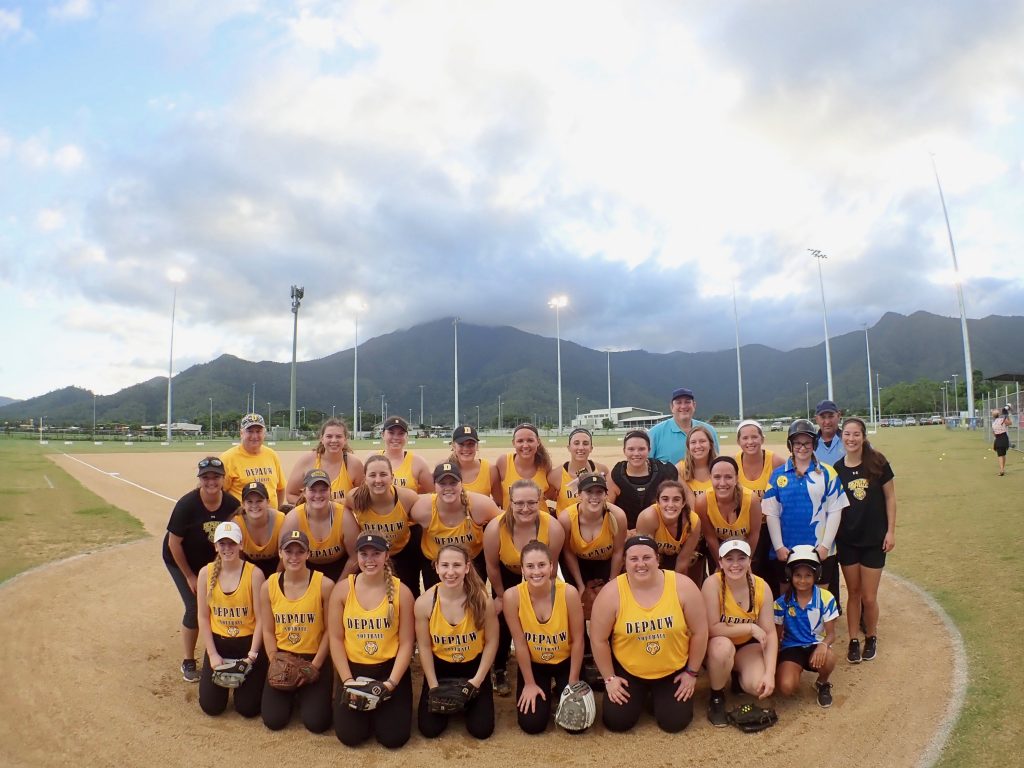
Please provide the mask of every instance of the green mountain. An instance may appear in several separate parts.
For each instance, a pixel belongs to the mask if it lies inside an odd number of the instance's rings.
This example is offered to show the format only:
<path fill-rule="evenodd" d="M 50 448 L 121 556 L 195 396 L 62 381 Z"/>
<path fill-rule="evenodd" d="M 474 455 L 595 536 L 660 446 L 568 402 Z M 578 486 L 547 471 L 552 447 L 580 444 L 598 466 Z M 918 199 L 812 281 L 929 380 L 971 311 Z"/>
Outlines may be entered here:
<path fill-rule="evenodd" d="M 475 424 L 479 405 L 481 424 L 495 424 L 500 396 L 505 425 L 521 419 L 557 424 L 556 341 L 508 327 L 488 327 L 459 322 L 460 419 Z M 421 383 L 426 423 L 451 425 L 453 418 L 453 326 L 449 318 L 369 339 L 359 347 L 359 396 L 364 429 L 380 419 L 382 393 L 389 412 L 419 421 Z M 665 410 L 673 387 L 688 385 L 697 393 L 699 415 L 737 414 L 735 349 L 721 351 L 656 353 L 635 350 L 611 353 L 613 405 Z M 269 400 L 273 423 L 286 425 L 291 364 L 245 361 L 227 354 L 207 363 L 194 366 L 174 377 L 174 420 L 208 425 L 212 397 L 214 428 L 237 419 L 245 409 L 254 383 L 256 387 L 256 410 L 266 414 Z M 895 384 L 925 378 L 941 381 L 962 370 L 962 345 L 959 320 L 918 312 L 909 317 L 889 312 L 870 330 L 873 372 L 879 372 L 883 393 Z M 803 414 L 807 381 L 811 404 L 825 396 L 824 344 L 782 352 L 759 344 L 742 347 L 745 415 Z M 351 349 L 297 365 L 297 407 L 305 407 L 305 422 L 315 424 L 333 412 L 351 421 L 353 353 Z M 607 407 L 606 353 L 562 340 L 563 419 L 567 425 L 576 412 L 577 396 L 580 412 Z M 1024 317 L 991 317 L 969 321 L 974 367 L 990 375 L 1013 371 L 1024 358 Z M 93 393 L 69 386 L 42 396 L 0 406 L 0 423 L 14 424 L 44 415 L 47 425 L 92 425 Z M 95 399 L 97 423 L 161 424 L 166 415 L 166 378 L 159 377 Z M 851 332 L 831 339 L 835 398 L 845 410 L 867 410 L 867 378 L 863 332 Z"/>

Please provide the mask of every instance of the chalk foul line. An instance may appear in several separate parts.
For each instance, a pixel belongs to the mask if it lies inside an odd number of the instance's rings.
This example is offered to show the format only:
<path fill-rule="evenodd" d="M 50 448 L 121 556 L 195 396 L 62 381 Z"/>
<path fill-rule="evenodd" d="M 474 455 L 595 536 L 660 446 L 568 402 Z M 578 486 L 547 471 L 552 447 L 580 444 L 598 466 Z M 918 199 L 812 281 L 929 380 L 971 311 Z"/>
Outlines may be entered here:
<path fill-rule="evenodd" d="M 107 476 L 125 483 L 138 489 L 170 502 L 176 502 L 177 500 L 120 476 L 119 472 L 109 472 L 67 453 L 60 454 L 66 457 Z"/>

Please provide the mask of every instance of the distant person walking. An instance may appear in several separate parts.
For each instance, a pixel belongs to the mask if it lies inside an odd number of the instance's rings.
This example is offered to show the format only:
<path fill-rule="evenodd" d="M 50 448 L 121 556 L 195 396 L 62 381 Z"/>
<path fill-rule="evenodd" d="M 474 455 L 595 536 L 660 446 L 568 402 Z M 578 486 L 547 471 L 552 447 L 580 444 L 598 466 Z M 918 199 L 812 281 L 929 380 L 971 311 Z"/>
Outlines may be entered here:
<path fill-rule="evenodd" d="M 999 476 L 1005 476 L 1006 455 L 1010 446 L 1008 429 L 1014 426 L 1009 406 L 1005 406 L 1000 410 L 992 410 L 992 432 L 994 437 L 993 448 L 997 455 L 999 463 Z"/>
<path fill-rule="evenodd" d="M 717 433 L 711 425 L 694 418 L 696 410 L 696 400 L 693 390 L 681 386 L 672 392 L 670 407 L 672 418 L 661 422 L 650 429 L 651 457 L 672 464 L 676 464 L 685 458 L 687 450 L 686 438 L 692 427 L 698 425 L 707 428 L 714 442 L 716 455 L 719 449 L 719 443 Z"/>
<path fill-rule="evenodd" d="M 825 399 L 819 402 L 815 409 L 815 421 L 818 427 L 818 440 L 814 452 L 817 459 L 820 463 L 834 466 L 845 454 L 844 444 L 839 432 L 839 426 L 842 413 L 832 400 Z"/>

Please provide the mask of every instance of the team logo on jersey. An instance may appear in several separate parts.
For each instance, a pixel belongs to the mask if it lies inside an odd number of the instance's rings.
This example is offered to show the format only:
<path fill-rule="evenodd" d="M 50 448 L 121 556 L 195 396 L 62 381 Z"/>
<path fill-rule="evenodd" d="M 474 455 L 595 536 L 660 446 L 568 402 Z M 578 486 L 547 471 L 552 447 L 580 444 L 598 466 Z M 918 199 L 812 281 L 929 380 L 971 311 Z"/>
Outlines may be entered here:
<path fill-rule="evenodd" d="M 659 653 L 661 649 L 660 644 L 654 641 L 646 643 L 645 649 L 647 653 L 653 656 Z"/>
<path fill-rule="evenodd" d="M 776 482 L 777 487 L 782 488 L 786 487 L 788 484 L 788 478 L 783 475 L 778 478 Z"/>
<path fill-rule="evenodd" d="M 868 480 L 863 478 L 857 478 L 848 483 L 846 487 L 853 495 L 856 500 L 862 501 L 866 498 L 868 489 Z"/>
<path fill-rule="evenodd" d="M 297 632 L 293 632 L 288 634 L 287 639 L 289 644 L 296 645 L 300 642 L 301 638 L 300 634 Z"/>
<path fill-rule="evenodd" d="M 228 636 L 233 637 L 237 637 L 239 633 L 239 628 L 234 626 L 227 628 L 227 632 Z"/>
<path fill-rule="evenodd" d="M 378 642 L 372 641 L 367 641 L 364 645 L 364 650 L 366 654 L 371 656 L 376 654 L 379 649 Z"/>
<path fill-rule="evenodd" d="M 209 521 L 204 523 L 203 526 L 204 531 L 208 536 L 210 542 L 215 544 L 214 539 L 216 529 L 219 525 L 218 521 L 214 520 L 215 521 Z"/>
<path fill-rule="evenodd" d="M 545 651 L 540 654 L 542 661 L 546 662 L 550 661 L 553 657 L 554 653 L 550 651 Z"/>
<path fill-rule="evenodd" d="M 788 610 L 788 615 L 795 618 L 796 616 L 796 612 L 794 607 L 790 606 Z"/>
<path fill-rule="evenodd" d="M 465 661 L 465 656 L 462 652 L 453 653 L 451 659 L 453 663 L 460 663 Z"/>

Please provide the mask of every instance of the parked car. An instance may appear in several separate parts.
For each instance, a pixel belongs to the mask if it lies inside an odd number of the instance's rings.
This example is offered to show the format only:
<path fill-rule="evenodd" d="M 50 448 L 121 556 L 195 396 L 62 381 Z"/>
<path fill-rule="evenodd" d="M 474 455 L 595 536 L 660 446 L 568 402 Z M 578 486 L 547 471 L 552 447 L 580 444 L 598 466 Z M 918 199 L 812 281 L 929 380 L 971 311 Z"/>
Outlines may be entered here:
<path fill-rule="evenodd" d="M 929 424 L 934 425 L 941 425 L 945 422 L 942 417 L 938 415 L 933 415 L 928 421 Z"/>
<path fill-rule="evenodd" d="M 770 432 L 779 431 L 783 431 L 783 429 L 781 421 L 774 421 L 770 426 Z"/>
<path fill-rule="evenodd" d="M 904 419 L 904 426 L 917 426 L 918 424 L 916 417 L 910 416 Z"/>

